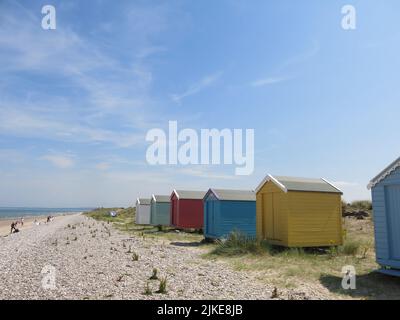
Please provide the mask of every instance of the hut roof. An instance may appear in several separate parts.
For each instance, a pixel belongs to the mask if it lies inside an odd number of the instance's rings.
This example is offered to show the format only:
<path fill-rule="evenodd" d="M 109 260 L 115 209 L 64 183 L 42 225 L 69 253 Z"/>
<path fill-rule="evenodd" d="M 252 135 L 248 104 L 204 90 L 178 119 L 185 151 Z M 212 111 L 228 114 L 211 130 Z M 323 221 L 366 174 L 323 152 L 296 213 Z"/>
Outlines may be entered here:
<path fill-rule="evenodd" d="M 325 179 L 321 178 L 317 179 L 307 178 L 292 177 L 282 176 L 277 176 L 267 175 L 256 189 L 256 193 L 263 187 L 266 182 L 271 181 L 275 184 L 285 192 L 292 191 L 320 192 L 333 193 L 338 193 L 342 194 L 341 190 Z"/>
<path fill-rule="evenodd" d="M 256 200 L 256 196 L 254 191 L 250 190 L 240 190 L 220 189 L 209 189 L 209 190 L 205 196 L 210 193 L 210 192 L 214 194 L 218 200 L 239 201 L 254 201 Z"/>
<path fill-rule="evenodd" d="M 184 199 L 199 200 L 203 199 L 206 193 L 205 191 L 198 191 L 180 190 L 175 190 L 175 188 L 173 192 L 177 197 L 179 199 Z"/>
<path fill-rule="evenodd" d="M 137 202 L 142 205 L 149 205 L 151 201 L 151 199 L 143 198 L 137 198 Z"/>
<path fill-rule="evenodd" d="M 397 159 L 388 166 L 383 170 L 375 177 L 371 180 L 367 187 L 370 189 L 383 180 L 400 166 L 400 157 Z"/>
<path fill-rule="evenodd" d="M 153 193 L 152 198 L 152 200 L 155 202 L 170 202 L 170 196 L 162 195 L 154 195 Z"/>

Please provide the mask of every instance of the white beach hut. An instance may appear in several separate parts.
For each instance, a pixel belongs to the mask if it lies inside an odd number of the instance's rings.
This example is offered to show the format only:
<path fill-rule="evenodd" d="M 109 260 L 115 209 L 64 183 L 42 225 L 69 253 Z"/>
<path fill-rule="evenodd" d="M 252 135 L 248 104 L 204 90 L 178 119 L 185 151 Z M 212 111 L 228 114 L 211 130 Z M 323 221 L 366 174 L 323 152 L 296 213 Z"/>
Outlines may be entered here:
<path fill-rule="evenodd" d="M 151 203 L 150 199 L 137 198 L 136 205 L 136 224 L 143 225 L 151 224 L 150 223 L 150 213 Z"/>

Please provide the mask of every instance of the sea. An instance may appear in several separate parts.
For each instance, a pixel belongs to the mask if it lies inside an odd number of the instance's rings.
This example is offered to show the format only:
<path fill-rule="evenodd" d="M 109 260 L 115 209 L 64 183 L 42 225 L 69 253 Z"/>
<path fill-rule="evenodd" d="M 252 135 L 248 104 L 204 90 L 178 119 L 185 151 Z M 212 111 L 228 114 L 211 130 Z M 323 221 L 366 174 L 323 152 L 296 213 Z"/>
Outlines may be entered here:
<path fill-rule="evenodd" d="M 51 215 L 53 216 L 69 214 L 74 214 L 89 211 L 95 208 L 44 208 L 34 207 L 36 208 L 30 207 L 0 207 L 0 219 L 17 218 L 23 217 L 46 216 Z"/>

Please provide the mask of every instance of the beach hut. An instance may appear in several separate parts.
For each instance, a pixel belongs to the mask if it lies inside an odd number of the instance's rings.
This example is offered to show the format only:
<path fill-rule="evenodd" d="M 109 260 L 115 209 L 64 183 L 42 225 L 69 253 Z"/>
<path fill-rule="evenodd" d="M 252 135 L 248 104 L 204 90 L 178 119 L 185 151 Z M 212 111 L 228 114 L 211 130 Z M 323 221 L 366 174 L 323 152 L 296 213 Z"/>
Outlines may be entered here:
<path fill-rule="evenodd" d="M 187 229 L 191 228 L 194 229 L 202 229 L 204 221 L 203 214 L 204 216 L 203 201 L 206 192 L 202 191 L 174 190 L 171 195 L 171 225 L 178 228 Z"/>
<path fill-rule="evenodd" d="M 250 237 L 256 237 L 256 197 L 254 191 L 244 190 L 233 190 L 209 189 L 204 198 L 204 232 L 205 238 L 215 239 L 222 238 L 226 238 L 232 231 L 237 231 Z"/>
<path fill-rule="evenodd" d="M 146 225 L 150 224 L 150 218 L 151 200 L 149 199 L 137 198 L 136 205 L 136 224 L 142 225 Z"/>
<path fill-rule="evenodd" d="M 152 195 L 151 202 L 151 215 L 150 224 L 153 225 L 170 226 L 170 196 L 160 195 Z"/>
<path fill-rule="evenodd" d="M 398 158 L 374 178 L 369 182 L 368 188 L 371 189 L 372 197 L 375 238 L 376 260 L 382 267 L 380 272 L 392 275 L 400 276 L 400 158 Z"/>
<path fill-rule="evenodd" d="M 267 241 L 272 244 L 290 247 L 320 247 L 341 245 L 343 241 L 342 226 L 341 198 L 342 192 L 325 179 L 317 179 L 286 177 L 267 175 L 256 189 L 257 205 L 257 237 Z"/>

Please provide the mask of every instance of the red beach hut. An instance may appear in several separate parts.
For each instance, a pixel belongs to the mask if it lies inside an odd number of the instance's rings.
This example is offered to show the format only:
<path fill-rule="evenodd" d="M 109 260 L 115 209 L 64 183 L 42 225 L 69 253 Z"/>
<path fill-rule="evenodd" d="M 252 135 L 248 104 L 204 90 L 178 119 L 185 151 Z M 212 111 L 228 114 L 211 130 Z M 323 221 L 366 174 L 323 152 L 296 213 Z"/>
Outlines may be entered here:
<path fill-rule="evenodd" d="M 177 228 L 188 229 L 202 229 L 204 222 L 203 215 L 204 217 L 203 208 L 203 199 L 206 193 L 207 192 L 203 191 L 174 190 L 171 196 L 171 225 Z"/>

